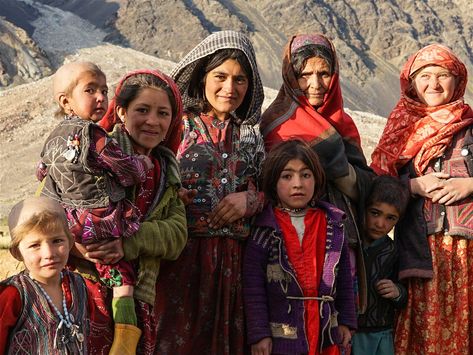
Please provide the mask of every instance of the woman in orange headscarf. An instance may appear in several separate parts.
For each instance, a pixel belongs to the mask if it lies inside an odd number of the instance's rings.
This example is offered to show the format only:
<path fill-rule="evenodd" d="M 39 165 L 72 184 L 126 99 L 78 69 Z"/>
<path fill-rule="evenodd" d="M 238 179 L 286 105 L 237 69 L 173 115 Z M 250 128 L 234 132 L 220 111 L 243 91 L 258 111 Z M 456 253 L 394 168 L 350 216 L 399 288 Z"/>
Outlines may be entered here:
<path fill-rule="evenodd" d="M 473 353 L 473 314 L 471 307 L 473 296 L 473 266 L 473 197 L 473 140 L 472 135 L 473 111 L 463 100 L 467 82 L 467 72 L 464 64 L 446 47 L 435 44 L 424 47 L 412 56 L 403 67 L 401 74 L 401 98 L 389 117 L 380 141 L 372 156 L 372 168 L 379 174 L 399 175 L 410 186 L 412 198 L 404 219 L 397 226 L 395 238 L 400 248 L 400 279 L 407 279 L 409 294 L 408 305 L 402 312 L 398 321 L 395 337 L 396 353 L 431 354 L 460 354 Z"/>

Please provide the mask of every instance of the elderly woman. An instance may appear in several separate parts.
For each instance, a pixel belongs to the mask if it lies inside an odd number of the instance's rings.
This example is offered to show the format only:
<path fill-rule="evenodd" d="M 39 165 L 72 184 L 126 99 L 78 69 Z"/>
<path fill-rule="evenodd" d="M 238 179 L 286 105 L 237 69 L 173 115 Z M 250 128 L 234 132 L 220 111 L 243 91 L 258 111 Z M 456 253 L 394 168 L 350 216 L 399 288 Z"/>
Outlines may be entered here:
<path fill-rule="evenodd" d="M 400 314 L 395 335 L 396 353 L 429 354 L 473 354 L 473 312 L 471 307 L 473 298 L 473 217 L 473 157 L 473 139 L 472 134 L 473 112 L 463 99 L 467 81 L 467 72 L 464 64 L 446 47 L 435 44 L 424 47 L 412 56 L 403 67 L 400 78 L 401 86 L 401 98 L 389 117 L 379 143 L 372 156 L 372 166 L 378 174 L 398 175 L 408 183 L 413 195 L 405 218 L 397 226 L 395 238 L 399 244 L 401 261 L 399 278 L 407 280 L 409 293 L 407 308 Z"/>
<path fill-rule="evenodd" d="M 361 255 L 358 222 L 362 220 L 364 198 L 369 186 L 371 171 L 367 166 L 361 147 L 359 133 L 351 117 L 344 112 L 341 90 L 339 81 L 338 64 L 335 48 L 328 38 L 320 34 L 300 35 L 292 37 L 287 46 L 284 54 L 282 70 L 283 84 L 275 100 L 263 114 L 261 129 L 264 137 L 266 149 L 270 150 L 276 143 L 296 137 L 307 141 L 318 154 L 327 177 L 327 190 L 323 199 L 334 204 L 346 212 L 345 234 L 348 238 L 351 251 L 352 270 L 358 269 L 357 275 L 359 283 L 359 310 L 363 311 L 365 306 L 366 292 L 363 259 Z"/>
<path fill-rule="evenodd" d="M 250 219 L 262 206 L 262 200 L 257 192 L 257 180 L 261 162 L 264 156 L 264 144 L 258 128 L 263 92 L 252 45 L 247 37 L 234 31 L 224 31 L 212 34 L 195 47 L 175 68 L 172 74 L 181 91 L 185 109 L 182 128 L 182 139 L 177 156 L 179 161 L 183 187 L 188 191 L 183 194 L 188 201 L 187 214 L 189 240 L 179 259 L 162 265 L 161 275 L 158 279 L 158 338 L 160 354 L 242 354 L 245 348 L 241 274 L 244 243 L 249 234 Z"/>

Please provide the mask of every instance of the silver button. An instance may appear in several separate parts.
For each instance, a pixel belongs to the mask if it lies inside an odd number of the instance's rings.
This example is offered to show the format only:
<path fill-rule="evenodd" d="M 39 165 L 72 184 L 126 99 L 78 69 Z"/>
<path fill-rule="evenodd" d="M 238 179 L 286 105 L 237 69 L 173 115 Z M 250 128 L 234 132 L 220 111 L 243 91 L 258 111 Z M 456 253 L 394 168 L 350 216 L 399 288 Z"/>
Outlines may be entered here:
<path fill-rule="evenodd" d="M 228 156 L 228 154 L 227 153 L 223 153 L 222 156 L 222 158 L 226 159 Z"/>
<path fill-rule="evenodd" d="M 194 177 L 198 178 L 200 176 L 199 173 L 196 173 L 195 172 Z"/>
<path fill-rule="evenodd" d="M 434 164 L 435 168 L 439 168 L 440 167 L 440 163 L 438 162 L 437 162 Z"/>
<path fill-rule="evenodd" d="M 206 199 L 204 198 L 202 198 L 202 202 L 205 203 L 206 201 Z"/>
<path fill-rule="evenodd" d="M 224 185 L 225 184 L 228 182 L 227 178 L 222 178 L 221 181 Z"/>
<path fill-rule="evenodd" d="M 188 158 L 191 156 L 188 154 L 186 154 L 185 157 Z"/>
<path fill-rule="evenodd" d="M 206 220 L 205 219 L 205 217 L 201 216 L 200 219 L 202 221 Z"/>
<path fill-rule="evenodd" d="M 229 230 L 226 226 L 224 229 L 223 227 L 223 232 L 226 233 L 230 232 L 229 231 Z"/>
<path fill-rule="evenodd" d="M 201 185 L 200 187 L 199 185 L 197 188 L 198 191 L 201 191 L 202 189 Z"/>
<path fill-rule="evenodd" d="M 464 157 L 468 155 L 469 153 L 468 149 L 465 148 L 461 150 L 461 156 L 465 156 Z"/>
<path fill-rule="evenodd" d="M 228 173 L 228 169 L 225 168 L 221 171 L 224 173 Z"/>
<path fill-rule="evenodd" d="M 192 185 L 188 185 L 188 188 L 191 189 L 192 187 Z"/>
<path fill-rule="evenodd" d="M 196 161 L 196 158 L 192 158 L 191 161 L 194 161 L 192 162 Z"/>
<path fill-rule="evenodd" d="M 445 215 L 445 211 L 441 211 L 440 214 L 440 215 L 444 216 Z"/>
<path fill-rule="evenodd" d="M 198 157 L 198 153 L 194 153 L 193 155 L 194 157 Z"/>

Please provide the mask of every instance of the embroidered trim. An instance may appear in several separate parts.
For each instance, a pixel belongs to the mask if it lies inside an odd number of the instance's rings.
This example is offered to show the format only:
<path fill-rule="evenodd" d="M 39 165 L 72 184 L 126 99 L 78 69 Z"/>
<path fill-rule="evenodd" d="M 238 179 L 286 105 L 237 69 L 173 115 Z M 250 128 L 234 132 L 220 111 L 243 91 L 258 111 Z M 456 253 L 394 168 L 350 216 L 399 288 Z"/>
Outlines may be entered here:
<path fill-rule="evenodd" d="M 297 327 L 291 327 L 289 324 L 279 323 L 270 322 L 270 325 L 272 336 L 276 338 L 297 339 Z"/>

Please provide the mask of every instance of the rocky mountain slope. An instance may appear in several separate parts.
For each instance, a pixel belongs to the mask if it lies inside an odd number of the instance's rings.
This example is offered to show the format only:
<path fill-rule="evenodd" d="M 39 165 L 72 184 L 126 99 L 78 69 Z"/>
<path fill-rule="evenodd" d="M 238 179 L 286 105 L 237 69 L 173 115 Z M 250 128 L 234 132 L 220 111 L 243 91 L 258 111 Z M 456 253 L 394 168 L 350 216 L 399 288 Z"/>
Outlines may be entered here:
<path fill-rule="evenodd" d="M 107 41 L 165 59 L 177 61 L 197 43 L 211 32 L 224 29 L 233 29 L 245 32 L 250 36 L 257 52 L 258 62 L 265 85 L 277 89 L 280 84 L 280 66 L 283 46 L 290 34 L 306 32 L 323 32 L 334 40 L 340 59 L 343 91 L 346 105 L 351 108 L 386 115 L 391 110 L 399 95 L 398 78 L 400 67 L 408 55 L 424 45 L 434 42 L 443 43 L 451 47 L 466 63 L 471 72 L 473 68 L 473 19 L 470 15 L 473 8 L 471 0 L 358 0 L 348 1 L 330 0 L 326 1 L 314 0 L 176 0 L 170 1 L 134 0 L 1 0 L 0 15 L 12 23 L 24 29 L 47 55 L 54 68 L 60 63 L 62 57 L 61 42 L 65 40 L 77 48 L 82 48 L 91 42 Z M 65 37 L 61 31 L 64 26 L 77 26 L 78 30 L 72 37 Z M 48 43 L 44 31 L 57 33 L 56 38 Z M 470 82 L 466 98 L 473 102 L 473 86 Z M 51 27 L 47 26 L 51 21 L 57 25 Z"/>

